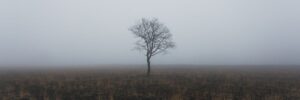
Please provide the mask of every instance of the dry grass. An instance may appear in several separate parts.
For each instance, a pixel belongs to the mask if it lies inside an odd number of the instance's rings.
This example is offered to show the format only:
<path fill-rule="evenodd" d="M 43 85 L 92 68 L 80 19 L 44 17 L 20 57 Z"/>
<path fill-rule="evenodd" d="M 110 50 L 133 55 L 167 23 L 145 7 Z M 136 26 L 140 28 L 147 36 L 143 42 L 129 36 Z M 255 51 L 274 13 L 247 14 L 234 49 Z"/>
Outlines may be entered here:
<path fill-rule="evenodd" d="M 3 100 L 300 100 L 300 74 L 298 69 L 281 69 L 277 68 L 273 69 L 269 68 L 249 68 L 247 69 L 237 68 L 161 68 L 157 68 L 153 72 L 151 77 L 145 77 L 143 69 L 66 69 L 62 70 L 16 71 L 2 71 L 0 75 L 0 99 Z"/>

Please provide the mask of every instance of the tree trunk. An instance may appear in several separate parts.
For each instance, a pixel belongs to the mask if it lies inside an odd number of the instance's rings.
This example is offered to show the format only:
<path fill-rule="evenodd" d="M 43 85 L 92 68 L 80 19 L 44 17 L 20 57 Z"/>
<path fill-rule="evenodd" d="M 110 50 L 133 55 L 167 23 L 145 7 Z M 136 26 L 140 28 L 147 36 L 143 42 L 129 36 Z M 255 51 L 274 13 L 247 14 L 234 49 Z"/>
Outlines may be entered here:
<path fill-rule="evenodd" d="M 147 57 L 147 65 L 148 69 L 147 70 L 147 76 L 150 76 L 150 59 L 151 58 Z"/>

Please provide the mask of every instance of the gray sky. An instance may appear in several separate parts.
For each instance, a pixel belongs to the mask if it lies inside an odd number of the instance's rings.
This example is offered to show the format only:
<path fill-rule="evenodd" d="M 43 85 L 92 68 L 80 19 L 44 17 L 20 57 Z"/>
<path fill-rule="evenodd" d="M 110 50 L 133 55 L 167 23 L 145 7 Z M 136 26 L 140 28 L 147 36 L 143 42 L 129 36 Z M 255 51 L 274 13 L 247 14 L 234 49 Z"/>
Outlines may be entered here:
<path fill-rule="evenodd" d="M 197 64 L 201 65 L 214 64 L 222 65 L 243 64 L 270 64 L 274 65 L 281 64 L 300 64 L 300 0 L 0 0 L 0 66 L 16 66 L 47 65 L 51 66 L 68 65 L 87 65 L 110 64 L 145 64 L 145 58 L 141 52 L 132 50 L 137 39 L 127 29 L 143 17 L 149 18 L 155 17 L 169 27 L 173 36 L 173 41 L 176 42 L 177 47 L 170 50 L 168 54 L 153 57 L 153 63 L 158 64 Z"/>

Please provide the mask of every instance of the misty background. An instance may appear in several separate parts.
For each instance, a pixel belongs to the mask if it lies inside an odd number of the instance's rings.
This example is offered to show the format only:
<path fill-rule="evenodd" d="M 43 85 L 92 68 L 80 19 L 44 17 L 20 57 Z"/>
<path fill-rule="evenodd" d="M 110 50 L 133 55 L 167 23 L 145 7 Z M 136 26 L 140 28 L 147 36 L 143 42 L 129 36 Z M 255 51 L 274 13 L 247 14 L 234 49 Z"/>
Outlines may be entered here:
<path fill-rule="evenodd" d="M 146 59 L 142 53 L 133 49 L 137 38 L 127 29 L 143 18 L 149 18 L 156 17 L 169 28 L 173 36 L 173 40 L 176 44 L 176 48 L 169 50 L 168 54 L 154 56 L 152 60 L 153 64 L 182 64 L 205 65 L 300 65 L 300 0 L 49 0 L 0 0 L 0 66 L 66 66 L 114 64 L 146 64 Z"/>

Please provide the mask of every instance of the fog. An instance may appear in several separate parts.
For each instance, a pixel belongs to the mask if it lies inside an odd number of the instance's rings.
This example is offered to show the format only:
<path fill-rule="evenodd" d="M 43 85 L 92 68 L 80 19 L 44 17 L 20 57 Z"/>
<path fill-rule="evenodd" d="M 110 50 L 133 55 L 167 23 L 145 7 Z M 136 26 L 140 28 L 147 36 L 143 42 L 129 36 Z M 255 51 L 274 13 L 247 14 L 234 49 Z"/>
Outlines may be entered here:
<path fill-rule="evenodd" d="M 204 65 L 300 65 L 300 0 L 191 0 L 0 0 L 0 66 L 75 66 L 113 64 L 146 64 L 146 59 L 142 52 L 134 50 L 136 38 L 128 29 L 142 18 L 157 18 L 168 27 L 173 35 L 173 40 L 176 44 L 176 48 L 170 49 L 167 54 L 154 56 L 152 59 L 153 64 L 181 64 Z"/>

